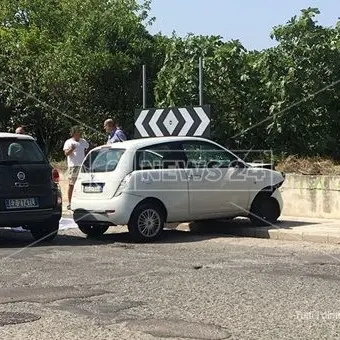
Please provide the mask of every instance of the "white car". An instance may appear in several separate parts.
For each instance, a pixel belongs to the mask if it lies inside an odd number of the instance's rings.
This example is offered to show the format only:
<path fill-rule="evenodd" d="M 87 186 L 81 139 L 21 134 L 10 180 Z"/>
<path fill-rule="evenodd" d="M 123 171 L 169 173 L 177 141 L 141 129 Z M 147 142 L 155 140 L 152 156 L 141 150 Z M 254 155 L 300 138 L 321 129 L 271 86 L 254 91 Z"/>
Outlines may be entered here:
<path fill-rule="evenodd" d="M 279 217 L 283 206 L 282 198 L 278 189 L 284 181 L 284 174 L 271 170 L 248 165 L 234 154 L 218 144 L 207 139 L 194 137 L 159 137 L 132 140 L 98 147 L 92 150 L 85 159 L 75 185 L 71 206 L 75 220 L 81 231 L 89 236 L 98 236 L 106 232 L 110 225 L 127 225 L 130 233 L 135 241 L 150 241 L 160 237 L 165 223 L 230 218 L 247 215 L 254 223 L 261 225 L 275 223 Z"/>

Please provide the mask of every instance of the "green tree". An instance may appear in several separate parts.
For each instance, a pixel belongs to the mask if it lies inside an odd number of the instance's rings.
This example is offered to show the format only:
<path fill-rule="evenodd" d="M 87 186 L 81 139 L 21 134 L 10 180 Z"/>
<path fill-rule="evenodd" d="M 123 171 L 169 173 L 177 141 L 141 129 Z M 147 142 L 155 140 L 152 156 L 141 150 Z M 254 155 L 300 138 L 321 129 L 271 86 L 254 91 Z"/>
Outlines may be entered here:
<path fill-rule="evenodd" d="M 197 65 L 199 57 L 204 57 L 205 63 L 204 71 L 205 75 L 205 102 L 211 104 L 214 110 L 213 137 L 231 147 L 272 149 L 278 153 L 282 152 L 304 155 L 329 155 L 338 156 L 339 126 L 340 54 L 340 24 L 333 28 L 326 28 L 317 24 L 314 17 L 320 13 L 316 8 L 304 9 L 299 17 L 294 17 L 286 24 L 275 27 L 271 36 L 278 41 L 277 46 L 261 51 L 248 51 L 237 41 L 224 42 L 218 37 L 199 37 L 191 35 L 183 39 L 174 36 L 172 43 L 168 46 L 165 63 L 158 75 L 155 96 L 159 106 L 182 105 L 198 105 L 198 76 Z"/>
<path fill-rule="evenodd" d="M 334 27 L 321 27 L 314 18 L 320 12 L 313 8 L 306 9 L 283 25 L 274 27 L 272 36 L 277 42 L 277 46 L 261 51 L 247 51 L 238 40 L 224 41 L 218 36 L 196 36 L 190 33 L 187 37 L 152 35 L 148 32 L 148 26 L 154 19 L 149 17 L 150 1 L 140 4 L 135 0 L 2 0 L 0 10 L 0 130 L 12 130 L 17 124 L 25 124 L 45 147 L 51 157 L 60 157 L 63 140 L 67 138 L 69 127 L 77 122 L 84 125 L 86 136 L 94 145 L 105 141 L 105 136 L 101 133 L 103 119 L 113 116 L 129 134 L 133 133 L 134 110 L 142 105 L 142 64 L 147 65 L 148 107 L 198 105 L 198 57 L 204 57 L 204 101 L 213 107 L 212 138 L 232 148 L 272 149 L 277 152 L 311 155 L 339 156 L 338 147 L 340 124 L 339 111 L 340 71 L 340 22 Z"/>
<path fill-rule="evenodd" d="M 154 43 L 158 39 L 149 34 L 146 27 L 151 19 L 148 16 L 149 2 L 139 5 L 135 0 L 46 0 L 20 0 L 16 1 L 4 0 L 0 13 L 0 42 L 4 52 L 0 58 L 0 87 L 2 103 L 10 113 L 6 125 L 6 129 L 11 129 L 17 124 L 24 124 L 46 145 L 48 153 L 55 151 L 60 152 L 63 141 L 67 136 L 70 125 L 80 122 L 85 125 L 86 136 L 98 144 L 106 139 L 101 133 L 103 120 L 109 116 L 115 117 L 123 127 L 130 130 L 133 122 L 134 109 L 141 104 L 141 67 L 143 63 L 152 65 L 154 52 Z M 151 67 L 153 76 L 156 71 Z"/>

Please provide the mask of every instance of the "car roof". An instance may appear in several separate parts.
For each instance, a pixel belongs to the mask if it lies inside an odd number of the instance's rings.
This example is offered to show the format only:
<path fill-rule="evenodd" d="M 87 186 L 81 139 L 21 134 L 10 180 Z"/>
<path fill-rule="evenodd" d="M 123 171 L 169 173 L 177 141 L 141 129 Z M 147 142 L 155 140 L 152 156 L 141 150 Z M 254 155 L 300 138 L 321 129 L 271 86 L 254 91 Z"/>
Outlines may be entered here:
<path fill-rule="evenodd" d="M 0 139 L 3 138 L 10 138 L 26 140 L 34 140 L 34 138 L 28 135 L 21 134 L 9 133 L 4 132 L 0 132 Z"/>
<path fill-rule="evenodd" d="M 162 143 L 174 142 L 189 141 L 187 140 L 194 141 L 202 141 L 213 142 L 209 140 L 201 137 L 186 137 L 171 136 L 167 137 L 154 137 L 135 139 L 130 140 L 122 142 L 119 142 L 108 145 L 103 145 L 98 148 L 110 147 L 116 149 L 124 149 L 129 150 L 142 148 Z"/>

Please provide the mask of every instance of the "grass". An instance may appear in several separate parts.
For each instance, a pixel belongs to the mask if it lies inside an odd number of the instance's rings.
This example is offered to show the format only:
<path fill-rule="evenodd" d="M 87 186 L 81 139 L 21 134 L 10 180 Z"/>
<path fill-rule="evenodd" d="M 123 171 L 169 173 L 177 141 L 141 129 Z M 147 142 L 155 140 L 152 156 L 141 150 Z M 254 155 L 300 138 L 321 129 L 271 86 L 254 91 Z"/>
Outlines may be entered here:
<path fill-rule="evenodd" d="M 295 156 L 290 156 L 277 162 L 276 166 L 276 170 L 285 172 L 286 173 L 292 173 L 306 175 L 340 175 L 340 165 L 335 160 L 318 157 L 312 157 L 302 158 Z"/>

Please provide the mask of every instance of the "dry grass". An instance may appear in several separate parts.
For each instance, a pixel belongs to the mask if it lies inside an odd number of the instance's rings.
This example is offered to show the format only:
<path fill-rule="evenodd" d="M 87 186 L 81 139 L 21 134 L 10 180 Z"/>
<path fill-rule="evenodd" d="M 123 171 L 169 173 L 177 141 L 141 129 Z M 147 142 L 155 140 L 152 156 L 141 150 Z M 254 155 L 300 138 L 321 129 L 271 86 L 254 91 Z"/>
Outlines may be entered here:
<path fill-rule="evenodd" d="M 275 169 L 287 173 L 293 173 L 307 175 L 340 175 L 340 165 L 331 159 L 327 159 L 318 157 L 300 158 L 296 156 L 290 156 L 277 162 Z M 61 171 L 67 171 L 67 165 L 66 161 L 55 162 L 51 161 L 52 165 L 56 168 Z"/>
<path fill-rule="evenodd" d="M 65 161 L 55 162 L 56 161 L 51 161 L 51 165 L 55 168 L 58 169 L 58 170 L 63 172 L 67 170 L 67 164 L 66 159 Z"/>
<path fill-rule="evenodd" d="M 282 171 L 286 173 L 294 173 L 306 175 L 340 175 L 340 167 L 337 163 L 330 159 L 326 159 L 318 157 L 303 158 L 299 158 L 295 156 L 290 156 L 278 162 L 276 168 L 278 171 Z"/>

